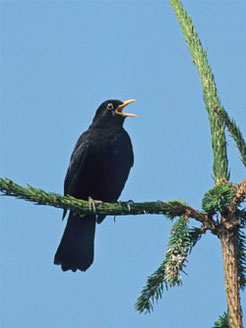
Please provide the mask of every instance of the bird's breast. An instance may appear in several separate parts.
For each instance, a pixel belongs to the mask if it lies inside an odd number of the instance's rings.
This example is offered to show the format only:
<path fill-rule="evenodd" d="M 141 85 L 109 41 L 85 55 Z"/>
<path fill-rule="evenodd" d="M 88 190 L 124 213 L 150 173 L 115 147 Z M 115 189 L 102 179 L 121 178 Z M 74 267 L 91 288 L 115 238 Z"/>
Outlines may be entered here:
<path fill-rule="evenodd" d="M 92 180 L 90 184 L 90 196 L 93 198 L 105 201 L 113 201 L 117 200 L 125 184 L 131 167 L 132 166 L 133 156 L 132 146 L 127 133 L 124 130 L 120 133 L 106 133 L 96 134 L 97 138 L 92 138 L 91 143 L 92 153 L 90 163 L 90 171 L 94 171 Z"/>

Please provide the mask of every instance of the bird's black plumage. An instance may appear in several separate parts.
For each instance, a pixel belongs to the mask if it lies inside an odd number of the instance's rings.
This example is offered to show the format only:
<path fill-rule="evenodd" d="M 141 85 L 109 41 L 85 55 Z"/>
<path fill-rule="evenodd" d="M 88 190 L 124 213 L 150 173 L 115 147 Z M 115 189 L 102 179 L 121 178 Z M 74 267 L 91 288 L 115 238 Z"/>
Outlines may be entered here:
<path fill-rule="evenodd" d="M 101 104 L 96 113 L 92 123 L 87 131 L 80 136 L 76 144 L 71 157 L 64 184 L 64 193 L 80 199 L 88 200 L 88 196 L 95 200 L 101 200 L 107 202 L 113 202 L 117 200 L 121 193 L 129 174 L 130 169 L 133 164 L 133 151 L 130 137 L 123 127 L 124 120 L 126 116 L 134 116 L 130 114 L 123 114 L 122 109 L 127 102 L 124 103 L 118 100 L 108 100 Z M 54 264 L 60 264 L 64 271 L 69 270 L 76 271 L 77 269 L 84 271 L 92 264 L 94 255 L 94 242 L 96 215 L 85 215 L 81 219 L 78 213 L 70 211 L 66 227 L 59 246 L 55 255 Z M 105 217 L 105 216 L 99 216 L 97 220 L 99 224 Z M 64 210 L 64 217 L 66 213 Z"/>

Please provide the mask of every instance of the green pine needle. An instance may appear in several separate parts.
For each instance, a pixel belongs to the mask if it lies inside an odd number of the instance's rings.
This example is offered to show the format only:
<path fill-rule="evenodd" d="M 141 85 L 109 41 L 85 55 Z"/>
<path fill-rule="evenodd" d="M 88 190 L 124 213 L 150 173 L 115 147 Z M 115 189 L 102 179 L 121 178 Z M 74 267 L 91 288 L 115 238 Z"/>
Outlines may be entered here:
<path fill-rule="evenodd" d="M 237 232 L 237 263 L 238 271 L 239 285 L 241 290 L 245 290 L 244 289 L 246 285 L 246 237 L 242 229 L 239 229 Z"/>
<path fill-rule="evenodd" d="M 163 214 L 171 220 L 178 216 L 186 214 L 191 218 L 195 218 L 200 221 L 203 221 L 204 214 L 203 214 L 187 205 L 184 201 L 173 200 L 168 202 L 160 202 L 162 201 L 137 203 L 132 202 L 122 202 L 112 203 L 100 202 L 95 204 L 95 208 L 92 207 L 88 201 L 77 199 L 69 195 L 65 196 L 35 188 L 30 186 L 27 188 L 21 186 L 8 179 L 4 179 L 0 177 L 0 192 L 3 195 L 11 196 L 35 203 L 37 205 L 46 205 L 64 209 L 76 211 L 83 214 L 88 213 L 107 215 L 112 215 L 117 216 L 122 215 L 157 214 Z"/>
<path fill-rule="evenodd" d="M 225 311 L 214 324 L 212 328 L 229 328 L 228 317 L 228 315 Z"/>
<path fill-rule="evenodd" d="M 201 228 L 196 227 L 192 227 L 189 231 L 190 244 L 189 247 L 189 252 L 190 254 L 192 250 L 195 246 L 202 236 L 202 234 L 204 234 L 206 230 L 204 230 Z"/>
<path fill-rule="evenodd" d="M 204 196 L 202 200 L 202 208 L 206 213 L 213 214 L 220 212 L 220 213 L 224 213 L 228 211 L 228 208 L 236 193 L 236 191 L 235 187 L 230 184 L 219 184 L 204 194 Z"/>
<path fill-rule="evenodd" d="M 185 273 L 184 270 L 188 254 L 199 239 L 203 233 L 201 229 L 197 228 L 189 229 L 187 221 L 182 215 L 173 226 L 169 237 L 168 248 L 165 254 L 165 258 L 161 265 L 152 275 L 148 277 L 147 284 L 143 289 L 140 296 L 139 296 L 135 305 L 136 310 L 140 312 L 149 312 L 153 311 L 153 306 L 162 296 L 164 288 L 168 289 L 170 287 L 182 285 L 182 281 L 181 272 Z"/>
<path fill-rule="evenodd" d="M 229 116 L 223 107 L 215 107 L 214 110 L 215 112 L 218 116 L 221 121 L 227 128 L 235 142 L 237 146 L 241 156 L 241 160 L 245 167 L 246 167 L 246 144 L 243 137 L 241 132 L 235 121 L 231 118 Z"/>
<path fill-rule="evenodd" d="M 178 21 L 191 54 L 194 63 L 200 76 L 203 90 L 203 97 L 209 118 L 212 141 L 212 145 L 214 157 L 213 168 L 214 177 L 216 181 L 222 178 L 229 179 L 228 163 L 224 125 L 217 116 L 214 111 L 214 107 L 220 107 L 220 100 L 218 97 L 217 89 L 213 73 L 208 61 L 207 54 L 207 50 L 204 49 L 196 31 L 191 18 L 186 12 L 180 0 L 169 0 L 170 4 L 175 12 Z"/>
<path fill-rule="evenodd" d="M 243 228 L 246 228 L 246 209 L 240 209 L 242 210 L 238 210 L 238 217 L 241 224 L 242 229 Z"/>

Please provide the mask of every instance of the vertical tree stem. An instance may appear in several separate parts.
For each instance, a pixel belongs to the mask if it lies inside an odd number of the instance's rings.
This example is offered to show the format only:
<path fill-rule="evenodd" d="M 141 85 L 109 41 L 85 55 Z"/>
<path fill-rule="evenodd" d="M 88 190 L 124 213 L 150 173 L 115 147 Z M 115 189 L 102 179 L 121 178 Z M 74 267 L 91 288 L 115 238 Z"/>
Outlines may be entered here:
<path fill-rule="evenodd" d="M 234 232 L 223 229 L 223 232 L 221 232 L 220 237 L 223 257 L 225 278 L 225 287 L 227 299 L 228 311 L 228 316 L 229 320 L 230 328 L 242 328 L 242 313 L 240 303 L 240 295 L 239 290 L 238 275 L 236 245 L 236 237 Z"/>

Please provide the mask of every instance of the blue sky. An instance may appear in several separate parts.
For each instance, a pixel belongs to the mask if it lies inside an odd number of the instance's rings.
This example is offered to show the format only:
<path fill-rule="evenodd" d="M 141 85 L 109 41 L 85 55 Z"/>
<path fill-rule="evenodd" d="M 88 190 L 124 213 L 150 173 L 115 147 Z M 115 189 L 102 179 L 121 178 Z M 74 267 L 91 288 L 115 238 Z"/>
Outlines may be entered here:
<path fill-rule="evenodd" d="M 196 208 L 201 208 L 201 196 L 212 186 L 212 158 L 208 120 L 202 98 L 200 81 L 174 15 L 167 1 L 82 1 L 1 1 L 1 176 L 9 178 L 22 185 L 27 184 L 50 191 L 63 193 L 63 181 L 73 147 L 78 137 L 89 125 L 97 108 L 102 101 L 112 98 L 121 99 L 138 98 L 137 102 L 131 105 L 131 112 L 138 114 L 138 118 L 127 118 L 125 125 L 134 145 L 135 163 L 120 199 L 137 201 L 183 199 Z M 124 327 L 169 327 L 182 328 L 209 327 L 226 309 L 221 253 L 219 240 L 209 234 L 205 235 L 192 252 L 187 265 L 187 276 L 183 275 L 183 286 L 167 291 L 151 315 L 139 315 L 132 306 L 149 276 L 162 261 L 171 225 L 162 215 L 130 216 L 113 219 L 109 217 L 97 228 L 95 262 L 86 273 L 62 272 L 59 267 L 53 265 L 53 257 L 66 224 L 61 221 L 62 210 L 33 204 L 3 196 L 1 200 L 1 321 L 4 328 L 54 327 L 65 328 L 76 326 L 92 328 Z M 208 58 L 214 72 L 220 98 L 230 115 L 235 118 L 245 136 L 246 84 L 245 43 L 246 23 L 246 2 L 235 1 L 184 1 L 185 7 L 192 17 L 203 44 L 208 50 Z M 245 177 L 245 170 L 241 164 L 233 141 L 228 137 L 229 156 L 232 181 L 238 182 Z M 246 308 L 245 295 L 243 295 L 243 309 Z"/>

